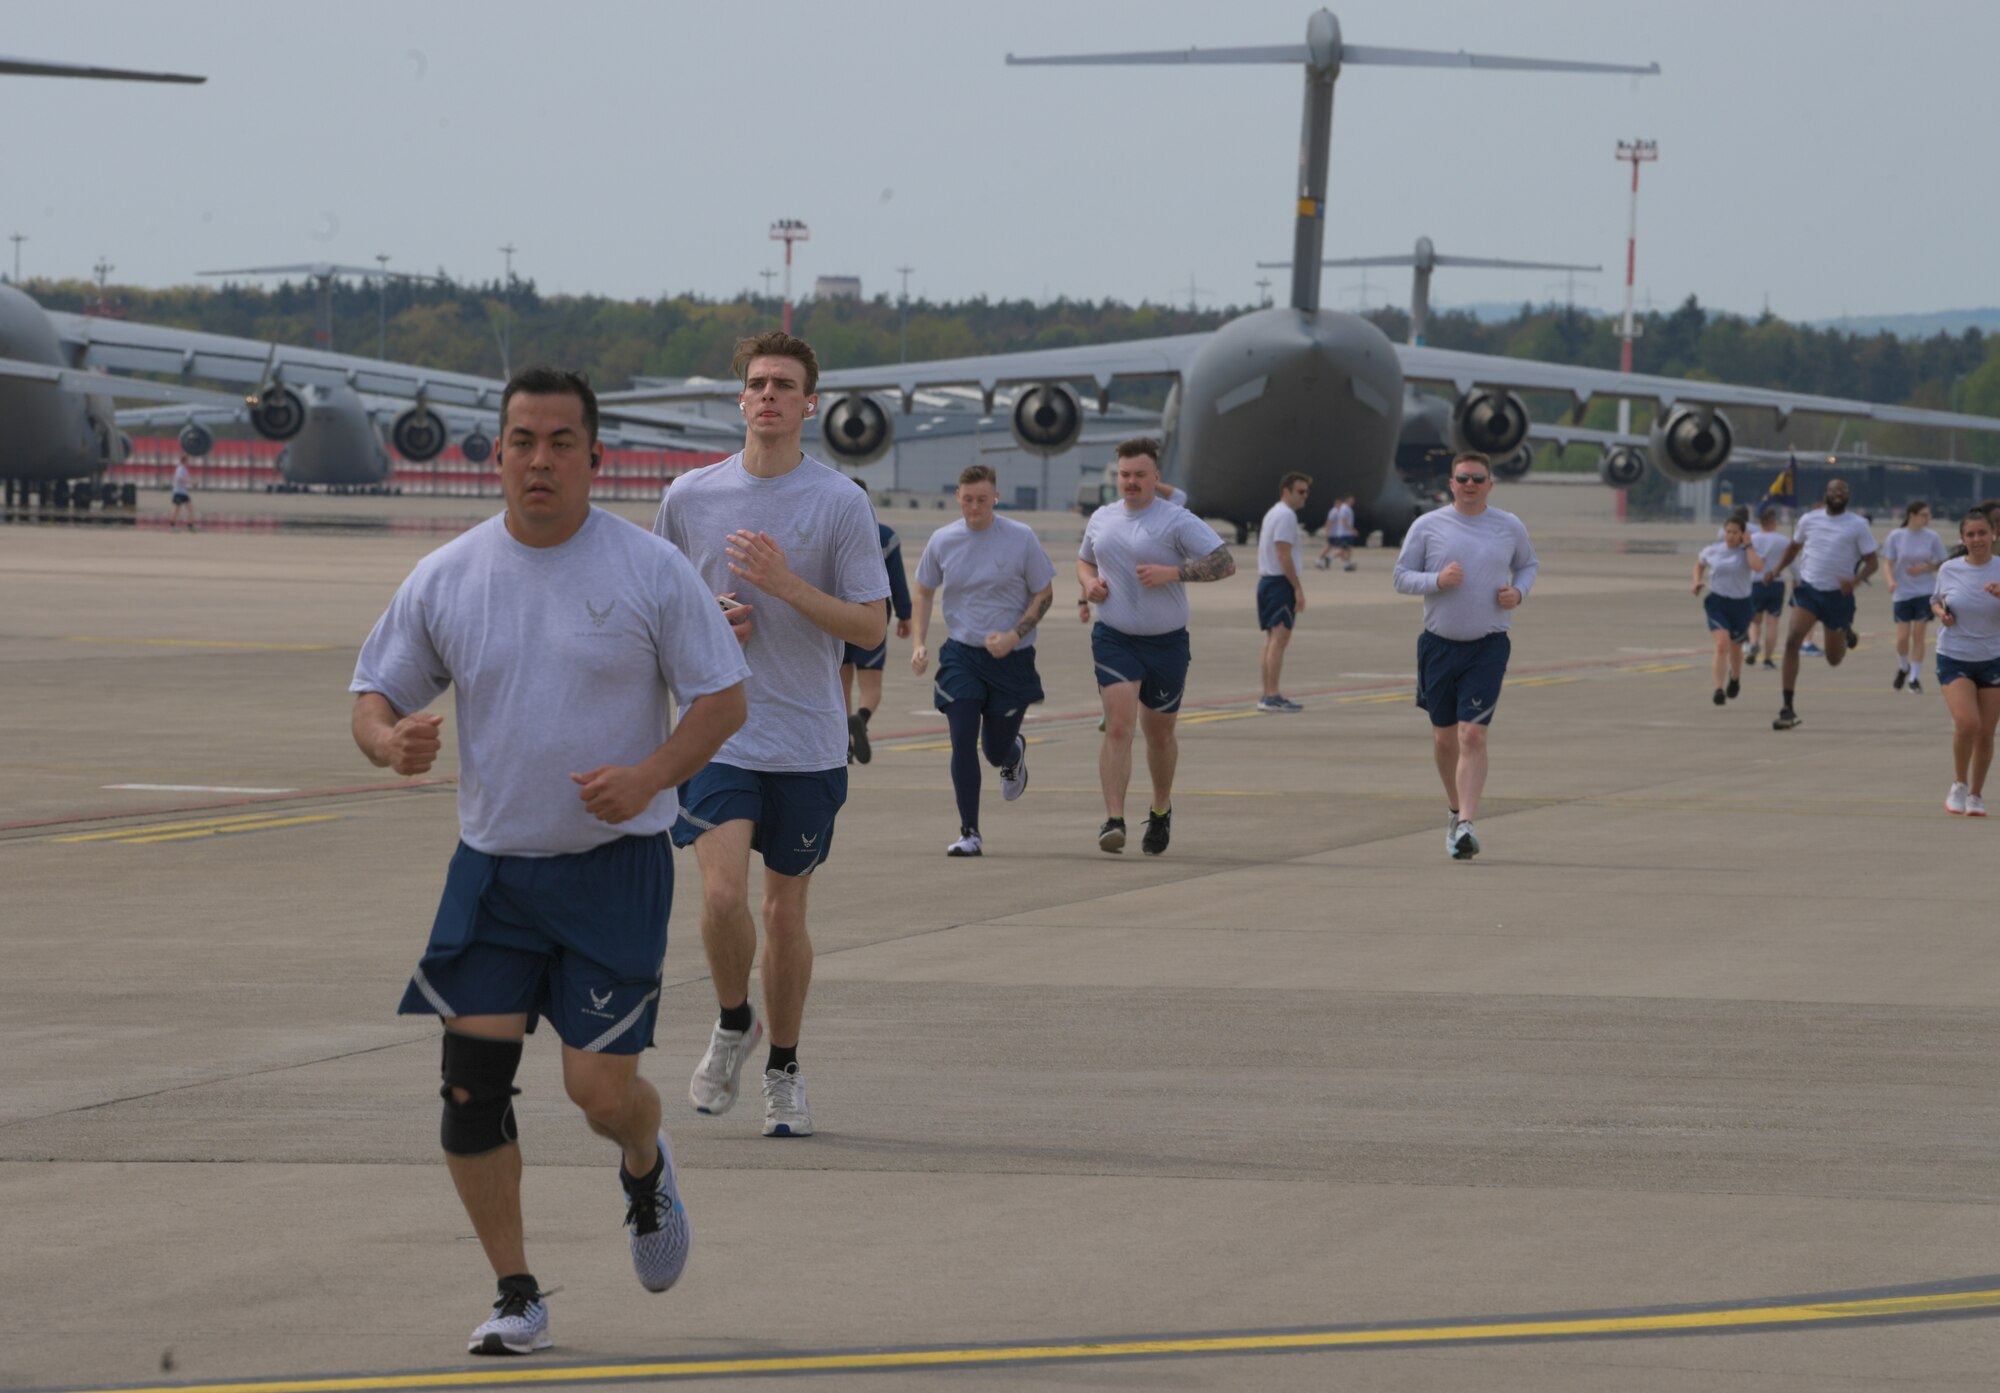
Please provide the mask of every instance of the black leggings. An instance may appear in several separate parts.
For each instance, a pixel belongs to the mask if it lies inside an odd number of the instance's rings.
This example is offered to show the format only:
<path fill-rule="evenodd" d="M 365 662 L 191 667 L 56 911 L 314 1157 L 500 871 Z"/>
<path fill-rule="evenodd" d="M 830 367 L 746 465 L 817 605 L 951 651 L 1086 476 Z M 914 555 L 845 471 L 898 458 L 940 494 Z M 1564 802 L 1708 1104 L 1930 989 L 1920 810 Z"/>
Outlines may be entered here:
<path fill-rule="evenodd" d="M 982 732 L 982 704 L 976 700 L 964 699 L 951 702 L 945 709 L 951 737 L 951 774 L 962 827 L 977 829 L 981 779 L 979 758 L 982 745 L 986 761 L 1000 768 L 1010 760 L 1025 714 L 1025 709 L 1008 716 L 986 715 Z"/>

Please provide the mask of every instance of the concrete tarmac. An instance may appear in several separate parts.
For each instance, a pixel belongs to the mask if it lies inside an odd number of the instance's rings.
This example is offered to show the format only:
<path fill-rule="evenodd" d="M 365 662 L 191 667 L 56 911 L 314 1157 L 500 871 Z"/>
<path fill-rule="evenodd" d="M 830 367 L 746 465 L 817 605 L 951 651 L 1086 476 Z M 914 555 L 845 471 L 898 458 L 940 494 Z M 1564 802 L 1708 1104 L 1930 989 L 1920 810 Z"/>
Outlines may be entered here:
<path fill-rule="evenodd" d="M 1795 732 L 1773 733 L 1777 675 L 1756 668 L 1729 707 L 1710 704 L 1706 635 L 1687 575 L 1708 526 L 1615 526 L 1597 488 L 1501 486 L 1537 536 L 1543 578 L 1519 615 L 1475 863 L 1451 863 L 1425 719 L 1410 703 L 1420 602 L 1393 594 L 1381 549 L 1352 574 L 1314 572 L 1283 683 L 1303 714 L 1259 715 L 1251 548 L 1232 581 L 1194 588 L 1194 653 L 1169 854 L 1099 853 L 1095 685 L 1069 579 L 1079 518 L 1032 517 L 1059 565 L 1025 799 L 1007 805 L 988 771 L 981 861 L 944 858 L 956 829 L 941 721 L 893 639 L 886 700 L 812 901 L 817 970 L 802 1051 L 819 1135 L 765 1140 L 755 1095 L 725 1118 L 696 1117 L 684 1089 L 712 1019 L 693 858 L 681 856 L 658 1045 L 644 1065 L 665 1099 L 697 1248 L 681 1285 L 654 1298 L 630 1275 L 612 1153 L 562 1099 L 552 1032 L 530 1039 L 519 1100 L 532 1268 L 550 1286 L 554 1352 L 525 1361 L 471 1360 L 462 1339 L 491 1302 L 491 1279 L 436 1152 L 437 1024 L 391 1014 L 423 940 L 455 835 L 450 740 L 432 781 L 385 778 L 352 749 L 346 688 L 357 646 L 413 562 L 487 505 L 458 499 L 201 500 L 208 532 L 87 526 L 0 528 L 0 933 L 8 970 L 0 979 L 0 1386 L 68 1389 L 318 1379 L 317 1389 L 443 1387 L 445 1376 L 650 1384 L 783 1374 L 845 1387 L 1599 1390 L 1989 1388 L 2000 1361 L 2000 985 L 1990 934 L 1998 825 L 1946 816 L 1950 729 L 1938 692 L 1895 693 L 1886 593 L 1863 591 L 1861 649 L 1836 671 L 1809 659 Z M 946 511 L 891 514 L 911 566 Z"/>

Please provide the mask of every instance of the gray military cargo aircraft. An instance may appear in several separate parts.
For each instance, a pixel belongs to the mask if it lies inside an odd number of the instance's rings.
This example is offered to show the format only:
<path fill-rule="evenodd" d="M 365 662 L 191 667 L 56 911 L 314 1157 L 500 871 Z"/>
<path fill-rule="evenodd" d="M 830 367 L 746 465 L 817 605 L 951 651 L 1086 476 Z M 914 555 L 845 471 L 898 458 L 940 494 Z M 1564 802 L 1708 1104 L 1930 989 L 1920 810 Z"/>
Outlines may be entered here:
<path fill-rule="evenodd" d="M 1420 508 L 1394 469 L 1406 384 L 1425 382 L 1451 392 L 1454 442 L 1506 458 L 1521 448 L 1531 426 L 1520 392 L 1563 395 L 1578 415 L 1595 395 L 1635 399 L 1654 407 L 1654 423 L 1644 452 L 1654 468 L 1681 482 L 1710 478 L 1727 463 L 1734 438 L 1726 410 L 1766 409 L 1783 421 L 1799 411 L 1966 430 L 2000 431 L 2000 419 L 1397 345 L 1365 319 L 1320 305 L 1320 278 L 1334 86 L 1345 67 L 1369 65 L 1583 73 L 1656 74 L 1659 68 L 1350 45 L 1331 11 L 1311 15 L 1303 44 L 1008 59 L 1011 64 L 1295 64 L 1305 72 L 1290 304 L 1246 313 L 1212 333 L 826 372 L 820 380 L 825 448 L 835 461 L 876 458 L 892 438 L 897 401 L 906 415 L 918 389 L 976 385 L 990 402 L 998 385 L 1020 386 L 1010 418 L 1014 437 L 1025 448 L 1052 453 L 1075 446 L 1084 429 L 1084 397 L 1094 388 L 1101 407 L 1117 381 L 1150 378 L 1172 382 L 1163 413 L 1164 473 L 1203 514 L 1235 522 L 1241 537 L 1268 508 L 1277 472 L 1295 468 L 1312 476 L 1315 497 L 1352 493 L 1361 527 L 1398 540 Z M 610 402 L 662 401 L 715 393 L 696 388 L 609 393 Z M 1624 446 L 1605 445 L 1607 467 Z"/>

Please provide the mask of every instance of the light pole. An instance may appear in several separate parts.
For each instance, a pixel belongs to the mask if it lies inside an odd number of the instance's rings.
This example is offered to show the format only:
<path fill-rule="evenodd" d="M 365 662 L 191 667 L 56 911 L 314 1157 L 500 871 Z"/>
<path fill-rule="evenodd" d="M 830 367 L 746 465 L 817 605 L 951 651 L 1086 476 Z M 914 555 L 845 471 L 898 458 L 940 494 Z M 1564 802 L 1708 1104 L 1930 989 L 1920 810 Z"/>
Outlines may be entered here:
<path fill-rule="evenodd" d="M 1654 161 L 1658 158 L 1657 141 L 1618 141 L 1616 158 L 1631 163 L 1632 169 L 1630 213 L 1628 227 L 1628 254 L 1623 316 L 1621 327 L 1621 373 L 1633 372 L 1633 342 L 1639 332 L 1634 317 L 1634 301 L 1636 258 L 1636 222 L 1640 167 L 1642 163 Z M 1618 430 L 1621 435 L 1630 433 L 1631 404 L 1629 397 L 1620 399 L 1618 407 Z M 1617 519 L 1622 522 L 1626 517 L 1627 491 L 1621 488 L 1617 493 Z"/>
<path fill-rule="evenodd" d="M 511 377 L 511 291 L 513 280 L 511 257 L 517 249 L 511 242 L 498 248 L 506 257 L 503 284 L 503 307 L 501 345 L 504 374 Z"/>
<path fill-rule="evenodd" d="M 907 327 L 908 279 L 915 268 L 906 265 L 895 268 L 903 280 L 899 302 L 899 361 L 907 362 Z"/>
<path fill-rule="evenodd" d="M 383 273 L 378 281 L 378 360 L 386 361 L 386 302 L 387 266 L 390 259 L 390 254 L 378 254 L 374 257 L 382 267 Z"/>
<path fill-rule="evenodd" d="M 793 259 L 793 247 L 795 242 L 809 240 L 809 231 L 804 221 L 793 219 L 782 219 L 771 224 L 769 239 L 783 241 L 785 245 L 784 280 L 784 296 L 782 326 L 785 333 L 790 334 L 792 326 L 792 305 L 791 270 Z"/>
<path fill-rule="evenodd" d="M 17 232 L 10 234 L 9 240 L 13 243 L 13 272 L 12 283 L 18 285 L 20 281 L 20 249 L 21 243 L 28 239 L 27 235 Z"/>

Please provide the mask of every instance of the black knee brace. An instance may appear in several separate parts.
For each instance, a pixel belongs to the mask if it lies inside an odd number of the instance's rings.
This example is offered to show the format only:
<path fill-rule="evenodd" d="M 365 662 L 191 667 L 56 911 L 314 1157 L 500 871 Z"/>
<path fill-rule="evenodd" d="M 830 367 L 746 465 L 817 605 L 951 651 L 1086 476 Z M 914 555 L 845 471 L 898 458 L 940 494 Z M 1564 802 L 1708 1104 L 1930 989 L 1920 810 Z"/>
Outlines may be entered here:
<path fill-rule="evenodd" d="M 480 1156 L 518 1140 L 511 1098 L 521 1091 L 512 1085 L 523 1053 L 523 1041 L 481 1038 L 446 1030 L 443 1037 L 442 1068 L 444 1109 L 441 1126 L 441 1142 L 445 1153 L 462 1156 Z M 466 1102 L 455 1101 L 454 1089 L 466 1093 Z"/>

